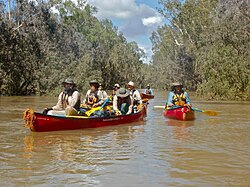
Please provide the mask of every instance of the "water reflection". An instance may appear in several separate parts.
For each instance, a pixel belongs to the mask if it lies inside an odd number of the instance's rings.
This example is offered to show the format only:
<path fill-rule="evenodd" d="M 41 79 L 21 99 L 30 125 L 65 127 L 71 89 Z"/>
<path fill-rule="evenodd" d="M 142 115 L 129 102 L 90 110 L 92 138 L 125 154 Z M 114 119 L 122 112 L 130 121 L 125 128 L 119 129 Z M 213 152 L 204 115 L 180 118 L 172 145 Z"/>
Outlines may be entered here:
<path fill-rule="evenodd" d="M 41 133 L 31 132 L 23 127 L 22 113 L 26 108 L 32 106 L 36 111 L 40 111 L 45 107 L 54 105 L 56 98 L 38 97 L 0 97 L 0 164 L 1 186 L 131 186 L 249 186 L 250 182 L 249 175 L 250 167 L 249 162 L 250 158 L 249 139 L 249 118 L 250 103 L 231 103 L 219 102 L 213 103 L 194 100 L 195 97 L 191 98 L 195 106 L 202 109 L 209 109 L 220 111 L 219 116 L 211 117 L 196 112 L 196 121 L 184 122 L 165 119 L 160 110 L 154 110 L 153 105 L 162 105 L 166 100 L 166 93 L 156 92 L 155 99 L 150 101 L 147 120 L 132 124 L 92 129 Z"/>

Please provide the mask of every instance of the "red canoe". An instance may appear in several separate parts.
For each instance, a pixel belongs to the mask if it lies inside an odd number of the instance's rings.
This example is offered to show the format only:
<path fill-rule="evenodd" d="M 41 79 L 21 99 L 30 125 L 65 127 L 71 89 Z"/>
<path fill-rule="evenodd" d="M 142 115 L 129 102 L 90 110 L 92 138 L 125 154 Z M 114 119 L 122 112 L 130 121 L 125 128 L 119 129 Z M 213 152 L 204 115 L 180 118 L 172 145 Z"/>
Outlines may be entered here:
<path fill-rule="evenodd" d="M 168 118 L 173 119 L 185 121 L 192 120 L 196 119 L 195 118 L 194 111 L 189 109 L 186 107 L 179 107 L 181 108 L 169 109 L 164 111 L 163 115 Z"/>
<path fill-rule="evenodd" d="M 46 115 L 39 113 L 35 112 L 31 109 L 26 110 L 24 114 L 25 126 L 31 130 L 31 131 L 42 132 L 50 131 L 67 130 L 72 130 L 88 128 L 92 128 L 108 126 L 123 124 L 129 123 L 143 119 L 146 115 L 146 106 L 143 105 L 143 107 L 137 113 L 133 114 L 117 116 L 92 118 L 81 116 L 69 116 L 71 117 L 59 116 Z"/>
<path fill-rule="evenodd" d="M 153 99 L 154 97 L 154 95 L 147 94 L 143 93 L 140 93 L 142 99 Z"/>

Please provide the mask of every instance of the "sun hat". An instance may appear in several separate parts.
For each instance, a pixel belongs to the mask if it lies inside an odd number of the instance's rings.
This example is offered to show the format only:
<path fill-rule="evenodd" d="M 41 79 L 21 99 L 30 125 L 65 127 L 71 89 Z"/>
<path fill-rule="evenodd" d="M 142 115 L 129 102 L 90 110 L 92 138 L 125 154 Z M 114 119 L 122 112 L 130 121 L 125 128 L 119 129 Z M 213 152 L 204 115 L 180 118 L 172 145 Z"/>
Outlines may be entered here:
<path fill-rule="evenodd" d="M 114 86 L 115 87 L 121 88 L 120 87 L 120 85 L 116 83 Z"/>
<path fill-rule="evenodd" d="M 179 86 L 184 86 L 179 82 L 175 82 L 171 85 L 174 87 Z"/>
<path fill-rule="evenodd" d="M 129 81 L 128 85 L 134 87 L 134 83 L 135 82 Z"/>
<path fill-rule="evenodd" d="M 74 79 L 69 78 L 65 79 L 66 80 L 62 83 L 65 84 L 69 84 L 76 85 L 73 80 Z"/>
<path fill-rule="evenodd" d="M 182 90 L 183 86 L 180 82 L 174 82 L 173 84 L 172 82 L 171 90 L 173 90 L 174 92 L 175 88 L 175 87 L 180 86 Z"/>
<path fill-rule="evenodd" d="M 148 84 L 147 87 L 150 87 L 150 84 Z"/>
<path fill-rule="evenodd" d="M 116 96 L 119 97 L 124 97 L 122 98 L 129 96 L 130 95 L 130 91 L 124 88 L 122 88 L 116 91 Z"/>
<path fill-rule="evenodd" d="M 103 89 L 102 84 L 99 84 L 99 88 L 97 89 L 102 90 Z"/>
<path fill-rule="evenodd" d="M 99 82 L 96 80 L 91 80 L 89 83 L 89 85 L 97 85 L 98 88 L 99 86 Z"/>

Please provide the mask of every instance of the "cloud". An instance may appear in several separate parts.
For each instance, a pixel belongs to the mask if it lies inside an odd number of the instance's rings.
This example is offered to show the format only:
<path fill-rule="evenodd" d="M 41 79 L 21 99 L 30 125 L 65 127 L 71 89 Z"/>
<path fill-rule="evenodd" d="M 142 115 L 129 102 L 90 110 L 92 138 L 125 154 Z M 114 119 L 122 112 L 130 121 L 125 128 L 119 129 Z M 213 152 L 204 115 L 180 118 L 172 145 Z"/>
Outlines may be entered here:
<path fill-rule="evenodd" d="M 135 12 L 137 11 L 137 7 L 134 0 L 101 0 L 103 1 L 97 0 L 88 0 L 88 3 L 91 5 L 95 6 L 98 10 L 98 12 L 96 16 L 100 19 L 109 18 L 127 19 L 133 17 L 134 13 Z"/>
<path fill-rule="evenodd" d="M 119 19 L 122 23 L 120 27 L 119 28 L 120 31 L 124 33 L 125 36 L 130 37 L 134 37 L 138 35 L 147 34 L 149 34 L 154 30 L 160 25 L 162 24 L 162 20 L 158 12 L 153 8 L 145 4 L 139 4 L 139 5 L 135 3 L 135 0 L 101 0 L 103 1 L 97 0 L 88 0 L 89 4 L 94 6 L 97 8 L 98 12 L 96 15 L 98 19 L 103 19 L 107 18 L 112 20 L 113 19 Z M 154 19 L 153 21 L 150 19 Z"/>
<path fill-rule="evenodd" d="M 142 21 L 143 25 L 147 26 L 156 25 L 154 24 L 158 25 L 162 24 L 162 20 L 161 17 L 160 17 L 152 16 L 154 17 L 143 18 Z"/>
<path fill-rule="evenodd" d="M 156 30 L 159 26 L 163 25 L 163 19 L 156 9 L 153 8 L 143 3 L 138 3 L 134 0 L 87 0 L 88 4 L 96 7 L 98 12 L 95 16 L 100 20 L 108 18 L 117 26 L 118 26 L 118 30 L 122 32 L 128 41 L 133 41 L 137 42 L 139 47 L 143 49 L 148 59 L 144 59 L 144 62 L 148 63 L 150 61 L 152 54 L 151 45 L 152 45 L 149 39 L 152 32 Z M 153 3 L 149 0 L 150 4 Z M 147 1 L 145 0 L 146 4 Z"/>

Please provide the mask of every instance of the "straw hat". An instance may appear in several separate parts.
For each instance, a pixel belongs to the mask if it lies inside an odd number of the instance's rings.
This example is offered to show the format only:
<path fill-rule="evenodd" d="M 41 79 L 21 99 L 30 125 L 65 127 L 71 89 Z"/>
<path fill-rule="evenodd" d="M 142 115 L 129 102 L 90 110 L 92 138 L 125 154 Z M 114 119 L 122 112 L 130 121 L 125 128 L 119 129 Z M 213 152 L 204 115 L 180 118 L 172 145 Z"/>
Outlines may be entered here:
<path fill-rule="evenodd" d="M 115 87 L 121 88 L 120 87 L 120 85 L 116 83 L 114 86 Z"/>
<path fill-rule="evenodd" d="M 130 86 L 134 87 L 134 82 L 131 81 L 127 84 Z"/>
<path fill-rule="evenodd" d="M 65 84 L 69 84 L 76 85 L 73 80 L 74 79 L 69 78 L 65 79 L 66 80 L 62 83 Z"/>
<path fill-rule="evenodd" d="M 98 88 L 99 86 L 99 84 L 97 80 L 92 80 L 88 83 L 91 85 L 97 85 Z"/>
<path fill-rule="evenodd" d="M 130 91 L 124 88 L 122 88 L 116 91 L 116 96 L 119 97 L 124 97 L 122 98 L 129 96 L 130 95 Z"/>

